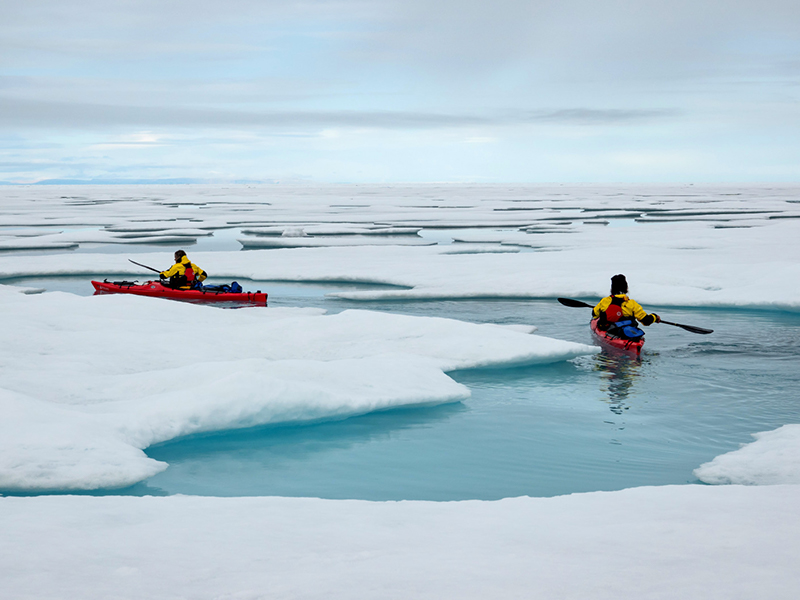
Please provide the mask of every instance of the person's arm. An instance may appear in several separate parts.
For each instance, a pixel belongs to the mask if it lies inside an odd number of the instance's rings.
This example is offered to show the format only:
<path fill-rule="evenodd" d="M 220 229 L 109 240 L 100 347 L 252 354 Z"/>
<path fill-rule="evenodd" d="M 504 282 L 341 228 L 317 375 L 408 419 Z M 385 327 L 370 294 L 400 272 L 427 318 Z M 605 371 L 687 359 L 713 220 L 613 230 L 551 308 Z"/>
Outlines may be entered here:
<path fill-rule="evenodd" d="M 196 265 L 192 263 L 192 268 L 195 274 L 196 279 L 200 282 L 204 281 L 207 277 L 207 273 Z"/>
<path fill-rule="evenodd" d="M 633 315 L 642 325 L 647 326 L 655 322 L 660 322 L 660 318 L 656 313 L 648 314 L 636 301 L 628 299 L 629 307 L 633 314 Z"/>
<path fill-rule="evenodd" d="M 174 263 L 171 268 L 167 270 L 160 273 L 160 276 L 164 278 L 169 278 L 177 274 L 180 268 L 180 264 Z"/>
<path fill-rule="evenodd" d="M 593 309 L 593 317 L 598 318 L 601 312 L 605 311 L 611 303 L 611 297 L 606 297 L 601 300 Z"/>

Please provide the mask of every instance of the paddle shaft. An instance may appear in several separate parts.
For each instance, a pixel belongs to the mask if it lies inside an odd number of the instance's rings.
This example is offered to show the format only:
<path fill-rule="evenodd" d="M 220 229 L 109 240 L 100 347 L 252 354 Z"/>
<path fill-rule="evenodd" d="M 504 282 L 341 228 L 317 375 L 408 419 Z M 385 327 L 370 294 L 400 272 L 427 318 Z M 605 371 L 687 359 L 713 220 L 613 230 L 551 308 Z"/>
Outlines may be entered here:
<path fill-rule="evenodd" d="M 157 273 L 160 273 L 160 271 L 156 269 L 129 259 L 128 258 L 129 261 L 138 266 L 148 269 Z"/>
<path fill-rule="evenodd" d="M 713 333 L 713 330 L 689 325 L 682 324 L 666 321 L 662 319 L 660 322 L 661 323 L 678 327 L 690 332 L 698 334 L 708 334 Z M 593 306 L 584 302 L 577 300 L 565 298 L 558 298 L 557 300 L 563 305 L 570 307 L 593 308 Z"/>

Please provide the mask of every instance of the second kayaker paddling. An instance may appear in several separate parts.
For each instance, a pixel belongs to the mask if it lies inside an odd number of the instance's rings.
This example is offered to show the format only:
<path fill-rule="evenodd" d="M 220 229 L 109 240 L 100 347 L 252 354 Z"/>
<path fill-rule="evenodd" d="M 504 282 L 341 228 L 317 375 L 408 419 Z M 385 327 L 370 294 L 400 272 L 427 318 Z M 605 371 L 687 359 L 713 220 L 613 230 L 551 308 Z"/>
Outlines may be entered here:
<path fill-rule="evenodd" d="M 606 333 L 605 337 L 617 338 L 626 342 L 644 342 L 644 331 L 638 327 L 640 321 L 644 327 L 661 321 L 660 317 L 654 313 L 648 314 L 638 303 L 627 296 L 628 290 L 627 280 L 624 275 L 619 274 L 611 277 L 611 285 L 610 296 L 603 298 L 593 309 L 593 323 L 592 330 Z"/>

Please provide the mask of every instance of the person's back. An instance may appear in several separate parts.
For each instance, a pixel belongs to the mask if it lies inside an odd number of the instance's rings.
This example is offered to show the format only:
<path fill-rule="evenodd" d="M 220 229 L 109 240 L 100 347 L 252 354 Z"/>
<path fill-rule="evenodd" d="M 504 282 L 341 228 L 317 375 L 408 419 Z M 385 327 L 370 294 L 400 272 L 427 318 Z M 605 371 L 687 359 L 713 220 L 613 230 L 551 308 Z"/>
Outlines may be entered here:
<path fill-rule="evenodd" d="M 654 313 L 648 314 L 638 303 L 627 296 L 628 290 L 628 285 L 624 275 L 618 274 L 611 278 L 611 295 L 604 298 L 593 308 L 593 315 L 597 322 L 597 328 L 620 337 L 640 337 L 645 333 L 638 328 L 637 318 L 642 325 L 647 326 L 655 322 L 660 322 L 660 317 Z"/>
<path fill-rule="evenodd" d="M 169 269 L 160 273 L 161 279 L 169 279 L 169 286 L 178 289 L 190 289 L 206 279 L 208 274 L 190 261 L 183 250 L 178 250 L 175 254 L 175 264 Z"/>

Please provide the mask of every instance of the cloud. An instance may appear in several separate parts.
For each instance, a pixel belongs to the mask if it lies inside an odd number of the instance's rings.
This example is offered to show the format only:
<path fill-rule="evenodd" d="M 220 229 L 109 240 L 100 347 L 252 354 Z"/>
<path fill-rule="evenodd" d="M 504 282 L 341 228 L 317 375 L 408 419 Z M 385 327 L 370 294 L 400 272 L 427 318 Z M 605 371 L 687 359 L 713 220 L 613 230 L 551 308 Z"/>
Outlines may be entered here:
<path fill-rule="evenodd" d="M 276 173 L 335 174 L 331 161 L 348 149 L 348 172 L 360 174 L 366 164 L 384 180 L 418 177 L 437 179 L 436 169 L 450 169 L 487 179 L 528 178 L 535 163 L 548 179 L 559 175 L 542 160 L 564 155 L 571 181 L 593 176 L 614 177 L 613 170 L 591 171 L 608 149 L 648 156 L 704 148 L 707 155 L 730 156 L 730 173 L 774 156 L 795 156 L 798 150 L 797 57 L 800 53 L 800 4 L 795 0 L 607 0 L 224 0 L 123 0 L 110 6 L 102 0 L 6 2 L 0 12 L 0 157 L 12 164 L 21 156 L 58 162 L 81 156 L 87 172 L 111 172 L 137 160 L 163 161 L 171 177 L 223 163 L 231 174 L 257 173 L 268 164 Z M 149 131 L 165 136 L 155 142 L 120 136 Z"/>
<path fill-rule="evenodd" d="M 542 122 L 581 125 L 605 125 L 666 118 L 677 114 L 674 110 L 591 109 L 587 108 L 562 109 L 550 111 L 505 111 L 500 114 L 452 114 L 404 111 L 377 111 L 335 110 L 313 111 L 262 111 L 254 112 L 213 109 L 100 105 L 99 104 L 31 101 L 0 97 L 0 127 L 83 129 L 116 127 L 229 128 L 263 128 L 280 129 L 301 127 L 326 129 L 337 127 L 388 129 L 428 129 L 510 125 Z"/>
<path fill-rule="evenodd" d="M 115 3 L 112 11 L 100 0 L 65 3 L 60 0 L 5 3 L 0 38 L 0 64 L 74 65 L 75 59 L 94 64 L 155 60 L 185 63 L 200 60 L 206 63 L 223 60 L 286 61 L 310 73 L 320 58 L 353 75 L 372 65 L 419 75 L 432 72 L 448 81 L 465 76 L 481 76 L 516 65 L 526 64 L 534 76 L 590 77 L 592 73 L 608 77 L 650 77 L 665 74 L 693 75 L 696 66 L 716 68 L 729 63 L 738 42 L 779 37 L 799 40 L 800 4 L 793 0 L 703 0 L 608 0 L 602 3 L 591 0 L 346 0 L 129 0 Z"/>

